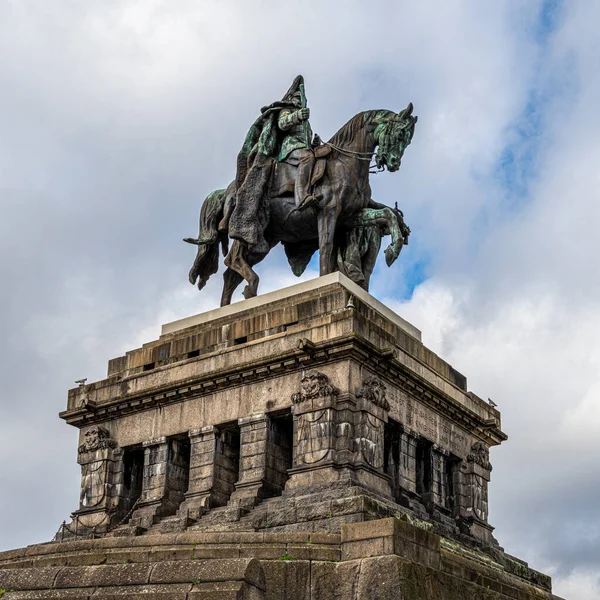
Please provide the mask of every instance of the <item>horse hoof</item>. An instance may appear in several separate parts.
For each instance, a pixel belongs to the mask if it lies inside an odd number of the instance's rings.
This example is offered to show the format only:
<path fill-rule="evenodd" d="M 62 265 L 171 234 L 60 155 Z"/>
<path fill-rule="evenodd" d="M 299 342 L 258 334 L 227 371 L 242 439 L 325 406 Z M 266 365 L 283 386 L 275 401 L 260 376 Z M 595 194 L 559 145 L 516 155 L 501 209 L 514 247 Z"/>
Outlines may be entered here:
<path fill-rule="evenodd" d="M 397 258 L 397 254 L 391 246 L 387 247 L 384 252 L 387 266 L 389 267 L 394 263 Z"/>
<path fill-rule="evenodd" d="M 256 289 L 254 286 L 246 285 L 243 292 L 243 295 L 245 299 L 249 299 L 255 297 L 256 297 L 257 293 L 256 294 Z"/>

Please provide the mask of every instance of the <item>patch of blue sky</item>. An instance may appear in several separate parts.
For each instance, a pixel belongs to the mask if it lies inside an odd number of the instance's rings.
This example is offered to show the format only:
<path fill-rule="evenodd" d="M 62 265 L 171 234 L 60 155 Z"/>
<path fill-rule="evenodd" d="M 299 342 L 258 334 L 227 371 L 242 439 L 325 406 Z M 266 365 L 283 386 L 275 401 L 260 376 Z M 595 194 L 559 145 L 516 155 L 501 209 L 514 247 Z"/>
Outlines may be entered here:
<path fill-rule="evenodd" d="M 491 228 L 498 225 L 498 220 L 509 220 L 514 218 L 529 204 L 531 184 L 536 181 L 546 153 L 552 148 L 552 134 L 549 125 L 554 114 L 571 102 L 578 92 L 577 77 L 577 65 L 572 55 L 556 53 L 552 46 L 552 36 L 562 25 L 568 5 L 559 0 L 547 0 L 541 5 L 536 21 L 527 33 L 538 47 L 538 57 L 523 108 L 516 120 L 507 127 L 507 143 L 500 152 L 490 179 L 483 177 L 481 183 L 485 186 L 495 183 L 495 189 L 499 191 L 498 200 L 485 206 L 473 221 L 472 232 L 468 243 L 470 256 L 476 256 L 479 245 L 488 235 Z"/>
<path fill-rule="evenodd" d="M 398 300 L 410 300 L 416 288 L 429 278 L 431 261 L 429 256 L 424 248 L 414 249 L 411 253 L 408 247 L 404 247 L 398 260 L 390 267 L 386 265 L 383 252 L 390 238 L 383 238 L 382 250 L 378 258 L 370 283 L 371 293 L 379 298 L 392 297 Z"/>
<path fill-rule="evenodd" d="M 507 212 L 518 210 L 521 204 L 528 199 L 529 185 L 535 178 L 538 172 L 539 159 L 544 147 L 546 122 L 555 99 L 562 94 L 572 81 L 572 72 L 569 68 L 568 60 L 553 64 L 552 68 L 548 68 L 551 38 L 564 21 L 565 3 L 561 0 L 545 0 L 541 5 L 538 17 L 530 31 L 530 35 L 539 48 L 538 62 L 523 109 L 517 119 L 509 128 L 508 135 L 509 141 L 501 153 L 497 162 L 495 176 L 504 191 L 505 203 L 503 209 Z"/>
<path fill-rule="evenodd" d="M 550 37 L 560 26 L 564 19 L 566 6 L 564 0 L 545 0 L 542 4 L 537 20 L 534 24 L 532 34 L 536 42 L 541 45 L 546 44 Z"/>

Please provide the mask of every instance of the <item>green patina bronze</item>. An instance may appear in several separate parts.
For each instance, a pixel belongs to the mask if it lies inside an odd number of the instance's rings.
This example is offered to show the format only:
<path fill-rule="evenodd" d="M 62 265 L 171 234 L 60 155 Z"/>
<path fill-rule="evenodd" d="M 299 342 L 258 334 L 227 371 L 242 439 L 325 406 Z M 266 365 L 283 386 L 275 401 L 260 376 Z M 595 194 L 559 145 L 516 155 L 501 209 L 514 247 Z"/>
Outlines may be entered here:
<path fill-rule="evenodd" d="M 258 277 L 252 267 L 263 259 L 274 245 L 282 242 L 293 273 L 301 276 L 315 251 L 319 251 L 321 276 L 339 270 L 367 290 L 383 235 L 391 235 L 392 241 L 385 251 L 388 267 L 396 260 L 410 233 L 401 211 L 373 201 L 369 181 L 371 169 L 398 171 L 405 148 L 411 143 L 417 118 L 412 115 L 412 104 L 398 113 L 387 110 L 364 111 L 351 119 L 326 143 L 312 133 L 303 78 L 298 75 L 282 99 L 265 106 L 249 130 L 237 158 L 236 177 L 228 188 L 210 193 L 201 207 L 199 237 L 184 240 L 199 246 L 189 279 L 201 289 L 218 267 L 219 245 L 224 255 L 226 267 L 222 304 L 228 304 L 236 287 L 246 279 L 245 298 L 257 295 Z"/>

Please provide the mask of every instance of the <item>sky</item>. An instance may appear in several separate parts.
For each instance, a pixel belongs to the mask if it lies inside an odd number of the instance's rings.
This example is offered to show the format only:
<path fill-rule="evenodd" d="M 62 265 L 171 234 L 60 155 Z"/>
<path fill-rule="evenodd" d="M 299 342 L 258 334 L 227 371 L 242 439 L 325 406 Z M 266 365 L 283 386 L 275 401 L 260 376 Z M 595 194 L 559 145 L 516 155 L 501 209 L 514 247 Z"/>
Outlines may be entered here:
<path fill-rule="evenodd" d="M 218 307 L 222 280 L 216 275 L 201 294 L 186 281 L 195 250 L 180 240 L 196 234 L 199 207 L 206 194 L 231 182 L 244 135 L 264 105 L 280 99 L 297 73 L 304 74 L 313 130 L 326 140 L 356 112 L 384 108 L 398 111 L 412 101 L 420 120 L 399 172 L 371 177 L 374 199 L 402 209 L 413 232 L 397 263 L 388 269 L 381 255 L 371 282 L 371 293 L 423 331 L 423 342 L 468 377 L 470 390 L 498 404 L 509 440 L 491 451 L 490 521 L 503 548 L 553 576 L 555 593 L 570 600 L 591 600 L 600 597 L 600 287 L 597 246 L 600 223 L 600 39 L 597 34 L 600 4 L 586 0 L 370 2 L 179 0 L 0 0 L 0 326 L 3 336 L 0 353 L 0 550 L 47 540 L 77 506 L 80 473 L 76 461 L 77 432 L 57 417 L 76 378 L 105 378 L 107 361 L 158 337 L 162 323 Z M 258 268 L 263 292 L 296 283 L 280 246 Z M 318 276 L 314 260 L 303 278 Z"/>

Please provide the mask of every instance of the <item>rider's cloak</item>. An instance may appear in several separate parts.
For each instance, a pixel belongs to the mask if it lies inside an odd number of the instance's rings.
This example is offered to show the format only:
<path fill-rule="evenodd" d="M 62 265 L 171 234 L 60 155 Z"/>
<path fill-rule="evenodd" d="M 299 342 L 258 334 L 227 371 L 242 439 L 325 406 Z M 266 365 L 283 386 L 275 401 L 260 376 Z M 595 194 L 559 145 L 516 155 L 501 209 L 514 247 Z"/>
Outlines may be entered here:
<path fill-rule="evenodd" d="M 229 222 L 229 234 L 231 238 L 240 240 L 250 246 L 257 244 L 259 234 L 259 213 L 262 203 L 266 201 L 265 195 L 271 176 L 276 157 L 279 151 L 281 133 L 277 126 L 278 115 L 283 108 L 295 108 L 291 102 L 276 102 L 262 109 L 262 113 L 253 124 L 247 134 L 243 145 L 237 157 L 236 188 L 236 204 Z"/>
<path fill-rule="evenodd" d="M 268 218 L 266 193 L 276 159 L 279 152 L 284 132 L 280 131 L 277 124 L 279 115 L 282 109 L 296 110 L 298 108 L 292 99 L 304 82 L 303 77 L 299 74 L 281 100 L 261 109 L 261 114 L 250 128 L 237 158 L 236 187 L 236 204 L 229 222 L 229 236 L 254 247 L 259 240 L 260 228 L 266 225 Z"/>

